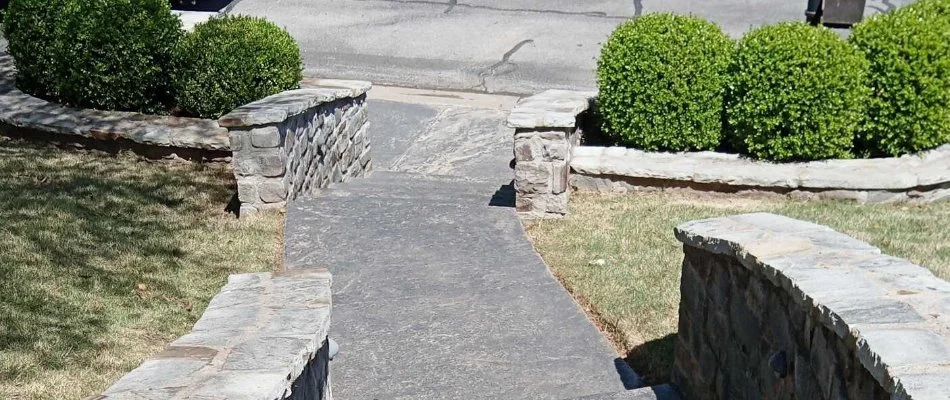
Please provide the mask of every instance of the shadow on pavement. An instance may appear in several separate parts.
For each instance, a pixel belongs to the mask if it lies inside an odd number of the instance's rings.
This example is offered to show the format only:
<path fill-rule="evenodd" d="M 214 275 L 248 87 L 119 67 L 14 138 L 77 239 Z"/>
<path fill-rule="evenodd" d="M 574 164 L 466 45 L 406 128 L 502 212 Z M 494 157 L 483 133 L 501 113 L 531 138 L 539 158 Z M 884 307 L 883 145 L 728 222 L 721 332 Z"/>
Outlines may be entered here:
<path fill-rule="evenodd" d="M 515 191 L 513 185 L 513 180 L 507 184 L 501 186 L 493 195 L 489 203 L 489 206 L 498 207 L 515 207 Z"/>
<path fill-rule="evenodd" d="M 614 366 L 620 378 L 625 390 L 636 389 L 642 387 L 642 380 L 631 368 L 624 359 L 618 357 L 614 361 Z"/>

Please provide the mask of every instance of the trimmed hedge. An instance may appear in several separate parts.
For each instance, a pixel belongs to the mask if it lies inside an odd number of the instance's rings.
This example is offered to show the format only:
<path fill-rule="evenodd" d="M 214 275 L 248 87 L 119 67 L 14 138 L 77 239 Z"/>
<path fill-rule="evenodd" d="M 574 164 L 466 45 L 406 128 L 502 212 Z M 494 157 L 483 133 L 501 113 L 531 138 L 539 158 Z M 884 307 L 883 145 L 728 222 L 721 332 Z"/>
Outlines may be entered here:
<path fill-rule="evenodd" d="M 873 156 L 895 156 L 931 149 L 950 142 L 950 0 L 922 0 L 889 13 L 876 15 L 856 26 L 850 40 L 870 61 L 869 85 L 872 91 L 867 114 L 856 141 L 858 152 Z"/>
<path fill-rule="evenodd" d="M 667 14 L 650 14 L 622 23 L 612 34 L 603 48 L 597 71 L 599 88 L 598 109 L 603 120 L 603 131 L 623 144 L 646 150 L 686 151 L 691 150 L 710 150 L 719 146 L 722 127 L 723 90 L 730 58 L 735 45 L 715 24 L 696 17 Z"/>
<path fill-rule="evenodd" d="M 177 72 L 174 82 L 178 105 L 185 114 L 206 118 L 217 118 L 237 107 L 286 90 L 297 88 L 302 78 L 302 63 L 298 45 L 287 31 L 264 19 L 245 16 L 225 16 L 197 25 L 194 31 L 184 38 L 175 50 L 175 68 Z"/>
<path fill-rule="evenodd" d="M 918 0 L 908 6 L 909 7 L 913 7 L 926 13 L 931 13 L 930 16 L 941 16 L 945 18 L 950 17 L 950 0 Z"/>
<path fill-rule="evenodd" d="M 726 112 L 730 141 L 737 150 L 756 158 L 778 161 L 794 161 L 836 158 L 850 158 L 855 134 L 863 117 L 869 92 L 865 84 L 868 63 L 856 50 L 830 30 L 801 23 L 783 23 L 756 29 L 740 40 L 736 54 L 730 66 L 730 78 L 726 93 Z"/>
<path fill-rule="evenodd" d="M 14 0 L 10 5 L 4 22 L 4 32 L 18 72 L 17 85 L 23 92 L 71 106 L 102 109 L 156 112 L 166 112 L 171 98 L 169 64 L 172 50 L 182 35 L 179 19 L 171 13 L 167 0 Z"/>

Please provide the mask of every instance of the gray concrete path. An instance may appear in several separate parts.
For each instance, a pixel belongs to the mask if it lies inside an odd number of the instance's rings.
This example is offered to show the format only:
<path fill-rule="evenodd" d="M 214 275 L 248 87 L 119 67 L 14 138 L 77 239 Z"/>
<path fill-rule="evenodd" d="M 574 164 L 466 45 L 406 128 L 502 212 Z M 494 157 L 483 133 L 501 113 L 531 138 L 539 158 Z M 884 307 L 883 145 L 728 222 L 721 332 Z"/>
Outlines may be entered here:
<path fill-rule="evenodd" d="M 784 20 L 803 20 L 806 0 L 374 0 L 240 0 L 231 12 L 263 16 L 287 28 L 300 43 L 308 74 L 323 77 L 371 80 L 375 83 L 416 87 L 527 94 L 550 88 L 594 88 L 594 71 L 601 44 L 617 24 L 633 16 L 654 12 L 672 12 L 698 15 L 720 24 L 727 33 L 736 37 L 756 26 Z M 866 15 L 891 8 L 911 0 L 867 0 Z"/>
<path fill-rule="evenodd" d="M 506 112 L 497 108 L 477 108 L 370 100 L 375 171 L 371 177 L 334 186 L 313 199 L 299 200 L 288 211 L 286 233 L 286 262 L 289 268 L 328 267 L 334 276 L 331 336 L 341 344 L 341 353 L 331 364 L 334 395 L 340 399 L 571 399 L 589 396 L 610 396 L 638 386 L 638 379 L 548 270 L 533 249 L 511 207 L 514 198 L 510 186 L 511 133 L 502 125 Z"/>
<path fill-rule="evenodd" d="M 640 382 L 549 272 L 525 236 L 511 206 L 511 133 L 503 124 L 513 99 L 454 93 L 414 93 L 377 89 L 370 93 L 374 165 L 377 170 L 372 177 L 333 187 L 315 198 L 294 203 L 287 214 L 286 261 L 289 268 L 328 267 L 334 275 L 334 308 L 331 334 L 343 349 L 332 365 L 334 392 L 339 399 L 577 399 L 664 398 L 651 391 L 628 392 Z M 737 37 L 752 27 L 780 20 L 802 20 L 805 0 L 662 0 L 242 0 L 232 12 L 264 16 L 286 27 L 299 41 L 310 76 L 362 79 L 413 87 L 461 89 L 485 92 L 531 93 L 550 88 L 593 88 L 594 70 L 602 41 L 625 19 L 648 12 L 667 11 L 697 14 L 721 24 L 726 32 Z M 869 11 L 888 9 L 905 1 L 869 0 Z"/>

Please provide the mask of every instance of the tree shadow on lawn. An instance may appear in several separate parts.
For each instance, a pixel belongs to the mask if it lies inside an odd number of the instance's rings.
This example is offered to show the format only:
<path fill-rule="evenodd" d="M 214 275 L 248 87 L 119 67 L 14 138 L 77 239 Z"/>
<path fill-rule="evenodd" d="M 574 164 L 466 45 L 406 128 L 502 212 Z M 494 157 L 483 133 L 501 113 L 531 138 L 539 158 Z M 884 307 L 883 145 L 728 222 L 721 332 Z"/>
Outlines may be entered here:
<path fill-rule="evenodd" d="M 677 333 L 672 333 L 660 338 L 652 340 L 634 347 L 628 351 L 624 359 L 637 373 L 641 375 L 645 385 L 651 386 L 670 382 L 674 359 L 674 353 L 677 340 Z"/>
<path fill-rule="evenodd" d="M 0 381 L 44 370 L 97 363 L 94 354 L 117 343 L 114 336 L 125 330 L 153 326 L 155 317 L 169 317 L 168 324 L 196 319 L 190 305 L 196 294 L 180 288 L 182 277 L 196 274 L 190 268 L 213 270 L 221 266 L 181 262 L 188 255 L 182 233 L 195 228 L 200 216 L 208 214 L 208 198 L 223 206 L 233 190 L 215 179 L 196 179 L 197 170 L 183 173 L 161 166 L 146 165 L 124 156 L 91 155 L 87 152 L 68 151 L 0 138 L 0 278 L 0 354 L 15 355 L 14 361 L 0 362 Z M 164 340 L 160 331 L 152 340 Z"/>

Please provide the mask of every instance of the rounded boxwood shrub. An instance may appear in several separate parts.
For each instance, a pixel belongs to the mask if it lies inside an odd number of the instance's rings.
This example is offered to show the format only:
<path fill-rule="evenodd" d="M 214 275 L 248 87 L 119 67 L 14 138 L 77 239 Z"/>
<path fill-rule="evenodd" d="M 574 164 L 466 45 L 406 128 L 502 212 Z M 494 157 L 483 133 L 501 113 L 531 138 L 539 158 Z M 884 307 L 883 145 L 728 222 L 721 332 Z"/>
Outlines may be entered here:
<path fill-rule="evenodd" d="M 950 0 L 918 0 L 907 7 L 913 7 L 926 13 L 930 13 L 928 17 L 933 17 L 937 16 L 945 18 L 950 17 Z"/>
<path fill-rule="evenodd" d="M 660 13 L 647 15 L 623 23 L 613 32 L 603 48 L 597 71 L 599 88 L 598 110 L 602 119 L 603 131 L 625 145 L 647 150 L 685 151 L 713 149 L 719 145 L 722 128 L 723 89 L 730 57 L 735 45 L 715 24 L 696 17 Z"/>
<path fill-rule="evenodd" d="M 856 144 L 860 152 L 874 156 L 896 156 L 934 148 L 950 142 L 950 0 L 922 0 L 917 3 L 889 13 L 876 15 L 856 26 L 850 40 L 870 61 L 870 70 L 868 80 L 872 95 L 868 105 L 867 116 L 859 132 Z"/>
<path fill-rule="evenodd" d="M 184 113 L 205 118 L 217 118 L 237 107 L 298 86 L 302 78 L 302 63 L 298 45 L 287 31 L 264 19 L 246 16 L 225 16 L 200 24 L 182 40 L 175 52 L 176 75 L 174 84 L 177 95 L 177 103 Z"/>
<path fill-rule="evenodd" d="M 756 29 L 741 39 L 730 67 L 730 77 L 726 95 L 727 134 L 735 149 L 756 158 L 778 161 L 793 161 L 835 158 L 850 158 L 855 134 L 864 113 L 864 106 L 868 99 L 868 90 L 865 84 L 867 61 L 856 50 L 830 30 L 801 23 L 783 23 Z"/>
<path fill-rule="evenodd" d="M 169 65 L 172 51 L 181 36 L 180 20 L 170 12 L 168 0 L 15 0 L 10 3 L 4 23 L 4 33 L 17 69 L 17 86 L 24 92 L 66 105 L 111 110 L 153 111 L 167 110 L 167 104 L 171 98 Z"/>

